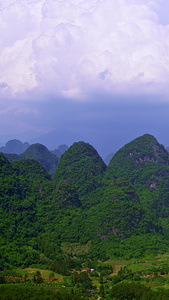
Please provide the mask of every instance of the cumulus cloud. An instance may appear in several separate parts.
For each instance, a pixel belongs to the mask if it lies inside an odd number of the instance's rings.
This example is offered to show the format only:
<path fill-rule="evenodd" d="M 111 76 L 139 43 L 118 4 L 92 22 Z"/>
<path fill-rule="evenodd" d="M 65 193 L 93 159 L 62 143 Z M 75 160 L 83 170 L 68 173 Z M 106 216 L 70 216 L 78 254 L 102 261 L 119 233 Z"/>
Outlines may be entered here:
<path fill-rule="evenodd" d="M 128 0 L 106 0 L 102 1 L 94 0 L 71 0 L 67 1 L 53 0 L 1 0 L 0 9 L 0 82 L 5 82 L 13 94 L 22 94 L 29 91 L 49 92 L 71 98 L 80 98 L 93 91 L 120 92 L 142 91 L 157 92 L 167 89 L 169 77 L 169 25 L 164 25 L 160 20 L 160 8 L 165 0 L 148 1 Z"/>

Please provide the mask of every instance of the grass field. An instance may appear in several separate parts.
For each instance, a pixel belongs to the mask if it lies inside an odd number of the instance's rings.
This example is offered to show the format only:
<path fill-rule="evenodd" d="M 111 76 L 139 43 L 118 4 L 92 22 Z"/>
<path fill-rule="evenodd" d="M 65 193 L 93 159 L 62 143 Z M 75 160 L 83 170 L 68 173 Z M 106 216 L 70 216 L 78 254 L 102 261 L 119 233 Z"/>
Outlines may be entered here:
<path fill-rule="evenodd" d="M 92 282 L 92 286 L 95 292 L 95 294 L 99 294 L 99 292 L 101 285 L 104 285 L 105 293 L 109 293 L 115 284 L 123 282 L 138 282 L 150 288 L 154 291 L 158 291 L 161 289 L 169 290 L 169 255 L 159 255 L 155 257 L 150 256 L 143 259 L 121 260 L 109 260 L 106 262 L 97 261 L 92 263 L 95 265 L 95 269 L 91 272 L 90 268 L 83 268 L 75 272 L 79 273 L 83 271 L 87 273 Z M 19 279 L 22 284 L 29 284 L 34 286 L 34 277 L 40 275 L 42 279 L 42 287 L 48 286 L 57 290 L 66 288 L 68 290 L 72 288 L 77 291 L 79 287 L 78 285 L 72 285 L 71 274 L 76 271 L 74 270 L 70 272 L 69 276 L 64 276 L 51 271 L 52 270 L 41 269 L 43 268 L 39 266 L 34 266 L 27 268 L 23 269 L 19 269 L 13 270 L 17 275 L 13 275 L 13 282 L 19 282 Z M 7 279 L 7 281 L 11 282 L 12 274 Z"/>

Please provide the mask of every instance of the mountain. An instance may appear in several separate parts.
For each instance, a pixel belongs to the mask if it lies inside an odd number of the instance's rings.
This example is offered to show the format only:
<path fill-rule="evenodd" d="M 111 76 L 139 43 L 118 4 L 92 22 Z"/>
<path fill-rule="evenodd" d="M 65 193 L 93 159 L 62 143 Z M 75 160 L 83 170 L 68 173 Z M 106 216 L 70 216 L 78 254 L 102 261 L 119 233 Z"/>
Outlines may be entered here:
<path fill-rule="evenodd" d="M 123 178 L 129 181 L 132 185 L 139 196 L 142 203 L 144 205 L 150 210 L 149 215 L 154 214 L 154 218 L 161 217 L 167 217 L 169 210 L 168 189 L 169 191 L 169 155 L 163 145 L 160 145 L 154 137 L 148 134 L 146 134 L 131 142 L 122 148 L 115 154 L 110 163 L 106 171 L 105 176 L 106 180 L 114 181 L 117 178 Z"/>
<path fill-rule="evenodd" d="M 44 165 L 45 170 L 52 175 L 53 175 L 54 172 L 57 165 L 59 161 L 58 157 L 49 151 L 44 145 L 38 144 L 32 144 L 34 145 L 30 145 L 25 152 L 19 155 L 9 154 L 4 155 L 11 161 L 18 160 L 25 158 L 32 158 L 39 162 L 43 167 Z"/>
<path fill-rule="evenodd" d="M 110 161 L 114 155 L 116 153 L 113 152 L 111 153 L 110 153 L 107 155 L 106 156 L 104 159 L 105 164 L 108 166 L 110 162 Z"/>
<path fill-rule="evenodd" d="M 25 142 L 26 143 L 23 143 L 20 141 L 16 139 L 12 139 L 14 140 L 9 140 L 5 145 L 5 147 L 1 147 L 0 150 L 0 152 L 6 153 L 10 153 L 13 154 L 11 153 L 19 154 L 23 153 L 29 146 L 29 143 Z"/>
<path fill-rule="evenodd" d="M 81 196 L 85 195 L 100 186 L 101 184 L 103 174 L 106 168 L 106 166 L 102 159 L 94 148 L 89 144 L 81 141 L 73 144 L 61 157 L 53 178 L 54 182 L 57 183 L 61 181 L 69 179 L 73 184 Z"/>
<path fill-rule="evenodd" d="M 109 165 L 107 171 L 107 175 L 110 179 L 114 176 L 117 177 L 122 176 L 131 181 L 136 183 L 142 176 L 145 172 L 145 168 L 153 177 L 155 166 L 157 169 L 160 168 L 167 167 L 169 164 L 169 156 L 166 150 L 163 145 L 160 145 L 154 137 L 148 134 L 146 134 L 138 138 L 137 138 L 126 145 L 116 152 Z"/>
<path fill-rule="evenodd" d="M 169 155 L 165 148 L 157 142 L 155 138 L 148 134 L 146 134 L 132 141 L 119 150 L 112 159 L 105 173 L 104 182 L 108 181 L 113 184 L 117 180 L 121 178 L 126 181 L 132 186 L 135 193 L 137 194 L 138 200 L 144 213 L 142 219 L 144 224 L 147 224 L 150 231 L 152 230 L 155 232 L 160 233 L 162 237 L 168 236 L 169 222 L 168 218 L 169 212 L 169 197 L 168 199 L 169 191 Z"/>
<path fill-rule="evenodd" d="M 51 151 L 53 154 L 60 158 L 63 153 L 68 149 L 68 146 L 64 144 L 63 145 L 59 145 L 57 149 Z"/>

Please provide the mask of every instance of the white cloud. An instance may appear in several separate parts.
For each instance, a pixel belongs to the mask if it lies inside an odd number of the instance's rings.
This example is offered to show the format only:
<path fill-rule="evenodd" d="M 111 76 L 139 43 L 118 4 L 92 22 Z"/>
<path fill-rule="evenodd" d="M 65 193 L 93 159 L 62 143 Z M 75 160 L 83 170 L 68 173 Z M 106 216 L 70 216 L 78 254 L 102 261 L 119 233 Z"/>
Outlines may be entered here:
<path fill-rule="evenodd" d="M 0 8 L 0 82 L 4 82 L 14 94 L 36 89 L 42 92 L 50 92 L 68 97 L 79 97 L 94 90 L 119 91 L 140 90 L 157 92 L 166 88 L 169 78 L 169 26 L 161 25 L 158 16 L 159 8 L 164 0 L 151 1 L 123 0 L 72 0 L 66 1 L 50 0 L 1 1 Z"/>

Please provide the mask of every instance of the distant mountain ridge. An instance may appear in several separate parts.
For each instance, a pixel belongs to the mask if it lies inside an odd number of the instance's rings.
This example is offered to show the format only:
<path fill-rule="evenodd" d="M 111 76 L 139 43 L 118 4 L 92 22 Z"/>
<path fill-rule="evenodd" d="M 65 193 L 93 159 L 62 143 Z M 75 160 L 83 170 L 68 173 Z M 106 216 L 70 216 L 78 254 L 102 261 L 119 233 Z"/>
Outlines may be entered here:
<path fill-rule="evenodd" d="M 79 141 L 80 137 L 79 136 L 64 128 L 60 128 L 51 131 L 38 137 L 29 140 L 29 143 L 32 144 L 38 143 L 46 145 L 47 148 L 50 149 L 56 149 L 56 146 L 59 145 L 64 145 L 65 143 L 69 145 L 69 146 L 73 144 L 74 142 Z"/>
<path fill-rule="evenodd" d="M 111 153 L 109 153 L 104 159 L 105 164 L 108 166 L 111 160 L 115 153 L 113 152 Z"/>
<path fill-rule="evenodd" d="M 63 153 L 67 150 L 68 150 L 68 146 L 64 144 L 63 145 L 59 145 L 58 148 L 54 149 L 56 150 L 51 150 L 51 152 L 55 155 L 60 158 Z"/>
<path fill-rule="evenodd" d="M 26 150 L 26 151 L 19 155 L 13 154 L 5 154 L 6 157 L 11 161 L 20 160 L 26 158 L 30 158 L 34 159 L 42 165 L 49 174 L 53 175 L 57 165 L 59 161 L 59 158 L 48 150 L 45 146 L 37 143 L 37 144 L 30 145 Z"/>
<path fill-rule="evenodd" d="M 23 153 L 29 146 L 29 143 L 25 142 L 26 143 L 23 143 L 20 141 L 16 139 L 12 139 L 14 140 L 9 140 L 5 145 L 4 147 L 0 147 L 0 152 L 6 153 L 10 153 L 13 154 L 11 153 L 19 154 Z"/>
<path fill-rule="evenodd" d="M 5 146 L 0 148 L 0 152 L 4 153 L 7 158 L 11 161 L 19 160 L 25 158 L 32 158 L 39 162 L 42 166 L 43 165 L 47 172 L 53 176 L 56 167 L 59 161 L 59 157 L 68 149 L 68 145 L 62 145 L 58 146 L 58 148 L 52 151 L 49 151 L 45 146 L 38 143 L 31 145 L 30 146 L 27 142 L 23 143 L 21 141 L 17 140 L 14 139 L 7 142 Z"/>

